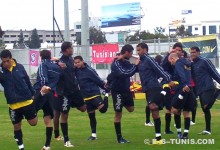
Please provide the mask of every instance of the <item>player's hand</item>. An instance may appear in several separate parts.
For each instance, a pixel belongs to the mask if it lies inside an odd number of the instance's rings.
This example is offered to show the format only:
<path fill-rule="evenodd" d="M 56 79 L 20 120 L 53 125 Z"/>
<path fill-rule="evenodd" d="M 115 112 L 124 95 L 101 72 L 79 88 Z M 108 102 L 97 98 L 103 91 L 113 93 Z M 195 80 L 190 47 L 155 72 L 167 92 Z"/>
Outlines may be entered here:
<path fill-rule="evenodd" d="M 136 59 L 135 64 L 136 65 L 138 65 L 140 63 L 140 59 Z"/>
<path fill-rule="evenodd" d="M 59 62 L 58 61 L 58 65 L 62 68 L 60 69 L 65 69 L 67 67 L 65 63 Z"/>
<path fill-rule="evenodd" d="M 183 88 L 183 92 L 189 92 L 190 90 L 190 89 L 187 85 Z"/>
<path fill-rule="evenodd" d="M 50 92 L 51 88 L 47 86 L 43 86 L 41 89 L 41 93 L 42 93 L 46 94 Z"/>
<path fill-rule="evenodd" d="M 171 87 L 177 86 L 176 85 L 174 81 L 173 81 L 171 81 L 167 84 Z"/>
<path fill-rule="evenodd" d="M 60 59 L 56 57 L 54 57 L 50 59 L 53 61 L 58 61 Z"/>

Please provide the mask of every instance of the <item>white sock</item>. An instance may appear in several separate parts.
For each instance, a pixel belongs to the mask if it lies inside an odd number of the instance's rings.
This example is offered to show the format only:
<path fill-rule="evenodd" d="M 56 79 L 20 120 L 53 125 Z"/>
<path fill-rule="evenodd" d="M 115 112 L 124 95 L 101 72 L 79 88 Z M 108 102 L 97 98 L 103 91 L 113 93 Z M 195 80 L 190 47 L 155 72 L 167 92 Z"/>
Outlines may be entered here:
<path fill-rule="evenodd" d="M 92 133 L 92 137 L 97 137 L 96 133 Z"/>
<path fill-rule="evenodd" d="M 178 131 L 176 132 L 181 132 L 181 128 L 176 130 Z"/>

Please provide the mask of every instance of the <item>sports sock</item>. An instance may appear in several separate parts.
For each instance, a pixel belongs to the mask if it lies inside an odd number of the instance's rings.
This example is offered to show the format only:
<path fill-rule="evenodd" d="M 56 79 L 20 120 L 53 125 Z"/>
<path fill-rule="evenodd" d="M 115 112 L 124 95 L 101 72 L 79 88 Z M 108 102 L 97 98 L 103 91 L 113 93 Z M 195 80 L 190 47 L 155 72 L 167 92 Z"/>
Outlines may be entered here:
<path fill-rule="evenodd" d="M 188 135 L 188 134 L 190 126 L 190 118 L 188 117 L 186 118 L 184 118 L 184 130 L 183 137 L 189 136 Z"/>
<path fill-rule="evenodd" d="M 116 133 L 117 137 L 118 140 L 122 138 L 121 129 L 121 122 L 114 122 L 115 128 Z"/>
<path fill-rule="evenodd" d="M 211 114 L 209 109 L 207 109 L 204 111 L 205 115 L 206 128 L 206 132 L 207 131 L 211 132 Z"/>
<path fill-rule="evenodd" d="M 161 140 L 161 119 L 159 118 L 155 119 L 154 118 L 155 130 L 156 136 L 156 140 Z"/>
<path fill-rule="evenodd" d="M 55 139 L 56 137 L 57 139 L 60 135 L 59 130 L 54 130 Z"/>
<path fill-rule="evenodd" d="M 19 150 L 25 149 L 24 148 L 23 141 L 22 137 L 23 138 L 22 130 L 16 130 L 18 131 L 14 131 L 14 137 L 17 144 L 19 148 Z"/>
<path fill-rule="evenodd" d="M 61 124 L 61 128 L 63 135 L 64 139 L 64 143 L 65 142 L 69 141 L 68 132 L 68 123 L 61 123 L 60 126 Z"/>
<path fill-rule="evenodd" d="M 170 126 L 171 118 L 171 114 L 170 113 L 166 113 L 165 116 L 165 131 L 170 131 Z"/>
<path fill-rule="evenodd" d="M 90 125 L 92 133 L 92 134 L 95 133 L 96 133 L 96 129 L 97 123 L 95 115 L 95 113 L 88 113 L 88 114 L 90 121 Z"/>
<path fill-rule="evenodd" d="M 180 115 L 174 115 L 174 119 L 176 126 L 177 132 L 180 133 L 181 131 L 181 119 Z M 179 129 L 180 129 L 180 130 L 179 131 Z"/>
<path fill-rule="evenodd" d="M 196 123 L 195 122 L 196 112 L 198 110 L 195 109 L 193 110 L 192 111 L 192 122 Z"/>
<path fill-rule="evenodd" d="M 46 141 L 45 145 L 46 147 L 50 146 L 51 139 L 53 130 L 53 127 L 46 127 Z"/>
<path fill-rule="evenodd" d="M 150 121 L 150 111 L 149 106 L 146 106 L 145 110 L 146 116 L 146 123 L 149 123 Z"/>

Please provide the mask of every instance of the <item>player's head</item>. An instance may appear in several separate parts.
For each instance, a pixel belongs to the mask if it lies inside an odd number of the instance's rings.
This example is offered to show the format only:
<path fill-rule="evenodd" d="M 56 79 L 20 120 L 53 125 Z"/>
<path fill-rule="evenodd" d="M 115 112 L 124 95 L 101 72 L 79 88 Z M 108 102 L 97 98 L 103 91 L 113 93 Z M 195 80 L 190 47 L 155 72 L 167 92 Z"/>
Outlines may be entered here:
<path fill-rule="evenodd" d="M 174 52 L 178 54 L 179 58 L 180 57 L 183 55 L 182 50 L 183 52 L 183 47 L 181 43 L 179 42 L 178 42 L 174 44 L 173 47 Z"/>
<path fill-rule="evenodd" d="M 12 55 L 10 51 L 8 50 L 3 50 L 0 55 L 2 62 L 3 67 L 7 68 L 7 69 L 11 68 L 12 64 Z"/>
<path fill-rule="evenodd" d="M 195 46 L 193 47 L 191 47 L 190 50 L 190 55 L 192 60 L 196 59 L 200 54 L 200 50 L 199 47 Z"/>
<path fill-rule="evenodd" d="M 123 58 L 128 59 L 130 59 L 132 57 L 133 51 L 134 49 L 132 45 L 128 44 L 127 44 L 123 46 L 120 53 L 123 57 Z"/>
<path fill-rule="evenodd" d="M 171 53 L 168 58 L 168 59 L 171 64 L 171 65 L 175 65 L 177 60 L 179 59 L 179 57 L 177 53 Z"/>
<path fill-rule="evenodd" d="M 74 59 L 74 66 L 77 68 L 83 68 L 84 66 L 84 61 L 82 57 L 83 56 L 75 56 Z"/>
<path fill-rule="evenodd" d="M 145 43 L 139 43 L 136 47 L 137 53 L 140 57 L 141 56 L 147 53 L 148 53 L 148 45 Z"/>
<path fill-rule="evenodd" d="M 72 43 L 70 42 L 63 42 L 61 46 L 61 53 L 67 56 L 72 56 L 73 54 L 73 50 Z"/>
<path fill-rule="evenodd" d="M 40 52 L 40 56 L 42 60 L 45 59 L 51 59 L 51 52 L 48 50 L 43 50 Z"/>
<path fill-rule="evenodd" d="M 163 57 L 160 55 L 156 55 L 155 57 L 155 61 L 160 65 L 162 62 Z"/>

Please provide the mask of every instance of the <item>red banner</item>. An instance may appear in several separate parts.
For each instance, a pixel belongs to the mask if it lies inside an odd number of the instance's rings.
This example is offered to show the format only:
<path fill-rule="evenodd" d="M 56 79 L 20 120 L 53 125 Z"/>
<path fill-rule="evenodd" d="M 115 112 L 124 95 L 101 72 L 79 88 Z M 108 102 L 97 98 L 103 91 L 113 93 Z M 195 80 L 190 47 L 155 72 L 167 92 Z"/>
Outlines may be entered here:
<path fill-rule="evenodd" d="M 95 63 L 112 63 L 112 62 L 119 50 L 119 48 L 118 44 L 100 44 L 98 45 L 92 45 L 92 62 Z"/>
<path fill-rule="evenodd" d="M 39 56 L 39 50 L 31 50 L 29 51 L 30 59 L 30 65 L 33 66 L 38 66 Z"/>

